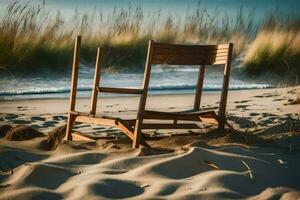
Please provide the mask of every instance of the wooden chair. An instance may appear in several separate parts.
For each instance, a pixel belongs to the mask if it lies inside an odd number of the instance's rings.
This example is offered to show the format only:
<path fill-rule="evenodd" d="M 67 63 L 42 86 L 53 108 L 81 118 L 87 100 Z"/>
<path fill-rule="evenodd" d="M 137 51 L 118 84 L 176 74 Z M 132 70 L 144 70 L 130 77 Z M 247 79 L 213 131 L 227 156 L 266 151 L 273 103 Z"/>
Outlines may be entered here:
<path fill-rule="evenodd" d="M 143 129 L 199 129 L 198 125 L 194 123 L 188 123 L 185 121 L 212 123 L 217 124 L 220 130 L 224 129 L 226 118 L 225 114 L 228 90 L 231 62 L 233 47 L 233 43 L 218 45 L 191 45 L 169 44 L 157 43 L 150 40 L 149 42 L 142 89 L 99 87 L 101 66 L 101 59 L 104 53 L 102 48 L 98 48 L 95 69 L 93 89 L 91 99 L 91 108 L 90 113 L 82 113 L 75 110 L 78 70 L 80 45 L 82 37 L 78 36 L 75 43 L 72 75 L 70 101 L 70 107 L 68 115 L 68 121 L 66 135 L 66 139 L 72 140 L 72 128 L 75 122 L 92 123 L 105 126 L 113 126 L 118 128 L 128 136 L 132 141 L 132 147 L 137 148 L 140 144 L 147 145 L 141 136 Z M 181 112 L 164 112 L 145 110 L 152 64 L 183 65 L 195 65 L 199 68 L 199 72 L 193 109 Z M 136 119 L 130 120 L 126 120 L 118 118 L 96 116 L 97 98 L 99 92 L 106 93 L 140 94 L 140 101 Z M 222 89 L 219 109 L 217 114 L 214 110 L 201 110 L 200 105 L 205 71 L 206 65 L 224 65 L 223 85 Z M 172 120 L 172 123 L 147 123 L 143 120 Z M 181 124 L 177 121 L 183 121 Z"/>

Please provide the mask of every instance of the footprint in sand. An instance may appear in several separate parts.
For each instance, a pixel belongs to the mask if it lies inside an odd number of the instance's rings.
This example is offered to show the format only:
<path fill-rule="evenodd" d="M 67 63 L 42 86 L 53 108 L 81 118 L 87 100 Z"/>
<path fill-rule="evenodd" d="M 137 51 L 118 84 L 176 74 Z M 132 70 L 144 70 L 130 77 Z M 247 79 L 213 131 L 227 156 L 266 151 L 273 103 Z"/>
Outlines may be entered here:
<path fill-rule="evenodd" d="M 32 122 L 30 121 L 18 119 L 15 120 L 12 120 L 13 123 L 18 124 L 29 124 Z"/>
<path fill-rule="evenodd" d="M 245 109 L 249 106 L 251 105 L 237 105 L 236 108 L 237 108 Z"/>
<path fill-rule="evenodd" d="M 96 127 L 92 129 L 96 131 L 102 130 L 106 130 L 108 128 L 102 127 Z"/>
<path fill-rule="evenodd" d="M 278 116 L 270 113 L 269 113 L 261 113 L 263 117 L 273 117 Z"/>
<path fill-rule="evenodd" d="M 62 116 L 56 115 L 58 116 L 53 116 L 52 119 L 58 121 L 62 120 L 66 120 L 68 118 L 66 116 Z"/>
<path fill-rule="evenodd" d="M 90 190 L 94 193 L 98 195 L 102 196 L 106 198 L 113 199 L 127 198 L 131 197 L 136 196 L 143 193 L 144 189 L 133 182 L 121 180 L 111 179 L 103 179 L 103 180 L 96 182 L 92 183 L 90 186 Z"/>
<path fill-rule="evenodd" d="M 287 100 L 284 98 L 280 98 L 278 99 L 271 100 L 274 101 L 272 102 Z"/>
<path fill-rule="evenodd" d="M 31 116 L 31 121 L 45 121 L 46 119 L 42 117 L 37 116 L 33 116 L 32 118 Z"/>
<path fill-rule="evenodd" d="M 5 119 L 10 120 L 18 118 L 19 116 L 15 114 L 6 114 L 5 117 Z"/>
<path fill-rule="evenodd" d="M 45 127 L 53 127 L 59 122 L 55 121 L 47 121 L 43 123 L 42 126 Z"/>
<path fill-rule="evenodd" d="M 244 100 L 240 101 L 236 101 L 233 103 L 244 103 L 251 102 L 251 100 Z"/>
<path fill-rule="evenodd" d="M 18 111 L 23 111 L 28 110 L 28 107 L 26 106 L 22 107 L 24 106 L 19 106 L 17 107 Z"/>
<path fill-rule="evenodd" d="M 78 128 L 83 128 L 90 127 L 90 125 L 88 124 L 80 124 L 75 126 Z"/>
<path fill-rule="evenodd" d="M 253 97 L 259 98 L 263 98 L 276 97 L 280 96 L 281 95 L 270 93 L 265 93 L 261 95 L 257 95 Z"/>

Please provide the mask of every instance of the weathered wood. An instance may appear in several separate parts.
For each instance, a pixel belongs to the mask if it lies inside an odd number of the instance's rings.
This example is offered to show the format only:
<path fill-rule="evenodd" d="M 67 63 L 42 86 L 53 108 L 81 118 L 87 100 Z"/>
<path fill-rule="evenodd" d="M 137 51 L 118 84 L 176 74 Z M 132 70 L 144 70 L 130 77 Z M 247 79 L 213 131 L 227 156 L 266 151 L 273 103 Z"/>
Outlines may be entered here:
<path fill-rule="evenodd" d="M 192 50 L 186 51 L 188 50 L 164 49 L 156 49 L 155 54 L 155 55 L 159 56 L 174 55 L 178 56 L 189 55 L 195 55 L 204 57 L 207 56 L 209 57 L 212 56 L 218 57 L 225 56 L 228 54 L 228 48 L 226 49 L 208 50 L 197 50 L 199 49 Z"/>
<path fill-rule="evenodd" d="M 91 100 L 91 109 L 90 114 L 95 114 L 96 112 L 97 103 L 98 91 L 97 87 L 99 87 L 100 78 L 101 68 L 101 48 L 98 48 L 97 50 L 97 54 L 95 66 L 94 79 L 92 95 Z"/>
<path fill-rule="evenodd" d="M 82 36 L 77 36 L 75 41 L 73 59 L 71 85 L 70 99 L 69 106 L 69 112 L 74 110 L 75 109 L 76 99 L 77 88 L 78 76 L 78 70 L 80 53 L 81 37 Z M 65 140 L 72 140 L 72 134 L 71 136 L 72 129 L 74 122 L 73 116 L 70 113 L 68 116 L 68 120 L 67 124 Z"/>
<path fill-rule="evenodd" d="M 97 87 L 97 88 L 99 92 L 108 93 L 114 93 L 129 94 L 142 94 L 143 92 L 143 90 L 141 89 L 125 88 L 120 88 L 104 87 Z"/>
<path fill-rule="evenodd" d="M 229 82 L 230 72 L 232 55 L 233 51 L 233 45 L 231 42 L 229 45 L 229 51 L 227 59 L 227 61 L 224 68 L 223 83 L 221 97 L 220 102 L 219 113 L 218 111 L 219 119 L 219 129 L 224 129 L 225 122 L 226 118 L 225 113 L 226 115 L 226 108 L 228 92 Z"/>
<path fill-rule="evenodd" d="M 140 99 L 139 108 L 136 121 L 134 133 L 134 138 L 132 146 L 134 148 L 138 148 L 140 143 L 141 129 L 141 125 L 143 121 L 145 107 L 146 105 L 146 101 L 148 93 L 149 83 L 151 72 L 151 68 L 152 62 L 151 64 L 152 57 L 153 45 L 153 41 L 151 40 L 149 41 L 147 57 L 145 67 L 144 77 L 143 84 L 143 92 Z"/>
<path fill-rule="evenodd" d="M 199 70 L 197 83 L 196 90 L 195 98 L 194 103 L 194 110 L 199 110 L 200 108 L 201 99 L 202 95 L 203 83 L 204 79 L 205 67 L 204 65 L 201 65 Z"/>
<path fill-rule="evenodd" d="M 70 111 L 69 113 L 76 116 L 91 116 L 91 114 L 82 112 L 74 111 Z"/>
<path fill-rule="evenodd" d="M 77 133 L 73 133 L 72 136 L 72 140 L 75 141 L 82 141 L 91 142 L 95 142 L 95 140 L 91 138 L 85 136 Z"/>
<path fill-rule="evenodd" d="M 218 125 L 219 123 L 217 119 L 217 117 L 200 117 L 201 122 L 211 124 Z"/>
<path fill-rule="evenodd" d="M 76 117 L 75 121 L 78 122 L 86 123 L 91 124 L 96 124 L 106 126 L 116 126 L 117 122 L 117 119 L 113 119 L 101 118 L 89 116 L 76 116 Z"/>
<path fill-rule="evenodd" d="M 219 45 L 185 45 L 171 44 L 153 43 L 153 53 L 151 61 L 152 64 L 157 64 L 180 65 L 208 65 L 221 64 L 225 64 L 227 60 L 228 54 L 229 44 Z"/>
<path fill-rule="evenodd" d="M 227 60 L 225 58 L 219 59 L 200 58 L 193 56 L 176 56 L 172 57 L 170 56 L 166 56 L 166 57 L 159 59 L 160 58 L 155 58 L 152 60 L 152 64 L 158 64 L 177 65 L 210 65 L 225 64 Z"/>
<path fill-rule="evenodd" d="M 216 116 L 215 112 L 210 110 L 208 111 L 186 112 L 167 112 L 153 111 L 145 110 L 144 115 L 144 119 L 153 119 L 172 120 L 177 120 L 196 121 L 200 121 L 200 118 L 198 117 L 206 117 L 206 118 L 210 117 L 214 117 Z"/>
<path fill-rule="evenodd" d="M 228 44 L 210 45 L 193 45 L 177 44 L 159 43 L 154 43 L 154 52 L 158 49 L 162 50 L 165 49 L 170 50 L 170 49 L 174 51 L 176 50 L 187 51 L 197 51 L 201 50 L 205 51 L 210 50 L 227 49 L 228 49 L 229 45 Z"/>
<path fill-rule="evenodd" d="M 101 66 L 101 50 L 98 48 L 96 61 L 92 96 L 91 99 L 91 113 L 84 113 L 75 111 L 79 58 L 80 36 L 76 39 L 74 51 L 71 89 L 70 100 L 70 105 L 67 130 L 67 138 L 72 140 L 71 130 L 75 122 L 90 123 L 106 126 L 113 126 L 118 128 L 128 136 L 132 141 L 132 147 L 137 148 L 140 144 L 149 146 L 144 140 L 142 136 L 142 129 L 197 129 L 201 128 L 196 124 L 186 122 L 188 121 L 201 122 L 214 124 L 218 124 L 220 128 L 224 128 L 226 105 L 228 91 L 230 68 L 232 54 L 233 44 L 215 45 L 188 45 L 168 44 L 156 43 L 149 41 L 147 57 L 145 66 L 144 79 L 142 89 L 104 87 L 99 87 Z M 187 65 L 200 65 L 195 98 L 193 110 L 180 112 L 165 112 L 145 110 L 148 91 L 152 64 Z M 137 117 L 133 120 L 124 120 L 112 117 L 96 116 L 97 98 L 98 92 L 132 94 L 140 94 L 141 96 Z M 223 85 L 219 110 L 217 115 L 214 110 L 200 110 L 200 106 L 202 93 L 205 70 L 205 65 L 213 65 L 215 64 L 225 64 Z M 166 123 L 144 123 L 144 119 L 149 120 L 168 120 L 173 121 Z M 185 122 L 178 123 L 178 119 Z M 74 139 L 78 138 L 76 134 Z"/>
<path fill-rule="evenodd" d="M 165 124 L 159 123 L 161 124 L 157 123 L 144 123 L 140 126 L 142 126 L 142 129 L 199 129 L 200 127 L 198 125 L 190 123 L 189 124 L 185 123 L 179 124 Z"/>
<path fill-rule="evenodd" d="M 117 127 L 123 131 L 121 132 L 123 132 L 132 140 L 134 140 L 134 129 L 127 124 L 123 120 L 119 119 L 117 122 Z"/>

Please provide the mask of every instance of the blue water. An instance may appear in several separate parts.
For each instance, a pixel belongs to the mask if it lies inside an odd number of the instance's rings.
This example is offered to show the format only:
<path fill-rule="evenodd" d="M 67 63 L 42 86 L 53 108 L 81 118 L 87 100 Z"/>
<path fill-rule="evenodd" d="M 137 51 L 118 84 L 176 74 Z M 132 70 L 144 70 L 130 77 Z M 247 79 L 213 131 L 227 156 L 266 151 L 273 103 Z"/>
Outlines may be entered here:
<path fill-rule="evenodd" d="M 43 74 L 25 77 L 10 75 L 8 74 L 0 79 L 0 100 L 24 99 L 47 98 L 69 98 L 71 72 L 63 76 L 60 76 L 48 74 L 47 75 Z M 165 94 L 186 93 L 190 93 L 194 92 L 197 79 L 198 71 L 198 67 L 175 67 L 153 66 L 150 82 L 150 94 Z M 100 81 L 101 86 L 111 87 L 142 88 L 143 73 L 102 73 Z M 91 93 L 94 72 L 93 68 L 81 65 L 80 67 L 78 87 L 78 97 L 89 97 Z M 207 67 L 204 83 L 204 91 L 217 91 L 221 89 L 222 83 L 222 72 L 221 67 Z M 272 87 L 268 84 L 264 83 L 252 83 L 249 81 L 241 80 L 239 77 L 231 76 L 230 83 L 230 89 L 234 90 L 247 89 L 265 88 Z"/>

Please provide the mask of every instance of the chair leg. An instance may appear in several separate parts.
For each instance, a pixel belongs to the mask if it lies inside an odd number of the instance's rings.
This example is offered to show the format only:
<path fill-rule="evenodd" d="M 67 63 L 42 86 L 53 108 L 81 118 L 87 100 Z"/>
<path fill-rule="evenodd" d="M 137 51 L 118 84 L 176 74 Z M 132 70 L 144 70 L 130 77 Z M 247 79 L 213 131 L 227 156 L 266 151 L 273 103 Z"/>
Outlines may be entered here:
<path fill-rule="evenodd" d="M 225 123 L 223 122 L 219 122 L 218 127 L 219 132 L 220 131 L 224 131 L 225 125 Z"/>
<path fill-rule="evenodd" d="M 140 144 L 141 130 L 141 120 L 137 119 L 136 122 L 134 132 L 134 138 L 132 144 L 132 148 L 138 148 Z"/>
<path fill-rule="evenodd" d="M 218 131 L 224 131 L 225 127 L 226 118 L 225 117 L 221 117 L 221 119 L 219 116 L 218 123 Z"/>
<path fill-rule="evenodd" d="M 75 116 L 71 114 L 68 115 L 68 120 L 66 129 L 66 133 L 65 140 L 72 140 L 72 131 L 74 124 L 75 120 Z"/>

